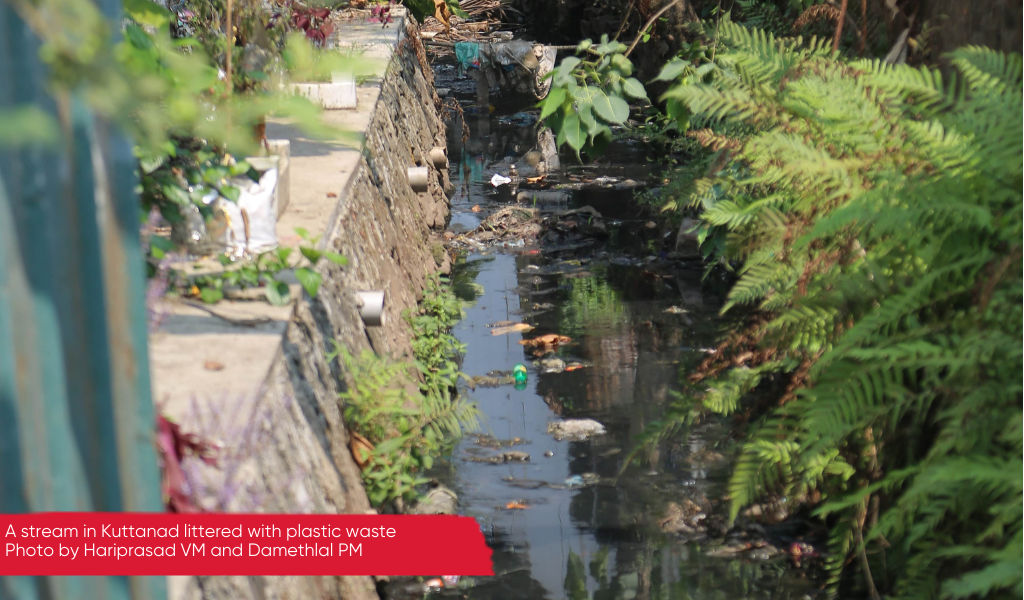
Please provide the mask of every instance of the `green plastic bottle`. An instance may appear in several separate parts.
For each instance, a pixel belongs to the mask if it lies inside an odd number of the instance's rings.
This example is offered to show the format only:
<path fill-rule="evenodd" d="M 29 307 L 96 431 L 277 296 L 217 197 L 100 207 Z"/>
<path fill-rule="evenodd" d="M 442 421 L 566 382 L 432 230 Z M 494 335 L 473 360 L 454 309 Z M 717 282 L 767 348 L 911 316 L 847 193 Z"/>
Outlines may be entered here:
<path fill-rule="evenodd" d="M 517 387 L 520 386 L 525 385 L 528 379 L 528 373 L 526 367 L 522 364 L 516 364 L 513 370 L 513 376 Z"/>

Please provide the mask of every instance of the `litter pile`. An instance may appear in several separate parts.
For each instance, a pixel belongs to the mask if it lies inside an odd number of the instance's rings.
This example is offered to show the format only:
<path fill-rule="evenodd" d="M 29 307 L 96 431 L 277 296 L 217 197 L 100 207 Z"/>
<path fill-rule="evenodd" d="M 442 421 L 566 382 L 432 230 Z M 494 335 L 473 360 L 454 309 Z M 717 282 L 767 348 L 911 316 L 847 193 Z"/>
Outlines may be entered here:
<path fill-rule="evenodd" d="M 480 42 L 457 42 L 454 46 L 455 56 L 462 70 L 478 69 L 486 79 L 488 87 L 533 94 L 538 100 L 546 97 L 552 85 L 552 80 L 545 77 L 554 69 L 557 53 L 556 48 L 524 40 Z"/>
<path fill-rule="evenodd" d="M 560 244 L 579 241 L 584 238 L 602 238 L 607 237 L 608 231 L 603 218 L 599 212 L 592 207 L 586 205 L 585 207 L 557 213 L 544 220 L 543 226 L 547 231 L 544 240 L 549 243 Z"/>
<path fill-rule="evenodd" d="M 536 209 L 520 207 L 505 207 L 484 219 L 476 229 L 466 234 L 459 236 L 452 235 L 448 241 L 454 247 L 466 247 L 478 249 L 487 245 L 510 246 L 523 246 L 526 240 L 535 240 L 541 232 L 541 226 L 536 220 L 537 213 Z"/>

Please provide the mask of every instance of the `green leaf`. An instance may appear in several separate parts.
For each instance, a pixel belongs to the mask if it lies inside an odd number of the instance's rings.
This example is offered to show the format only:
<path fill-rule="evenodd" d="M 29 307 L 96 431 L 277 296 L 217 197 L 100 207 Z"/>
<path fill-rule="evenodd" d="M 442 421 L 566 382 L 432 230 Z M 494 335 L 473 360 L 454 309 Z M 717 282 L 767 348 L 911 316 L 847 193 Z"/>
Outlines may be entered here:
<path fill-rule="evenodd" d="M 125 27 L 125 35 L 134 47 L 143 50 L 153 49 L 154 41 L 147 32 L 137 25 L 130 24 Z"/>
<path fill-rule="evenodd" d="M 239 161 L 230 167 L 230 174 L 233 176 L 240 176 L 248 173 L 252 168 L 252 167 L 248 162 L 244 161 Z"/>
<path fill-rule="evenodd" d="M 315 265 L 319 260 L 323 254 L 323 252 L 311 247 L 305 246 L 300 246 L 299 250 L 302 255 L 308 259 L 311 264 Z"/>
<path fill-rule="evenodd" d="M 192 200 L 186 191 L 174 183 L 165 183 L 161 186 L 161 190 L 165 198 L 170 201 L 183 206 L 188 205 Z"/>
<path fill-rule="evenodd" d="M 311 297 L 315 298 L 322 283 L 322 276 L 317 272 L 311 269 L 305 268 L 300 268 L 295 271 L 296 277 L 299 281 L 305 290 Z"/>
<path fill-rule="evenodd" d="M 219 193 L 228 200 L 232 202 L 237 202 L 240 197 L 240 191 L 237 187 L 229 185 L 224 185 L 219 189 Z"/>
<path fill-rule="evenodd" d="M 620 54 L 617 54 L 612 57 L 612 65 L 622 73 L 626 77 L 630 76 L 633 72 L 633 67 L 628 58 Z"/>
<path fill-rule="evenodd" d="M 308 239 L 310 234 L 306 228 L 299 227 L 294 228 L 295 233 L 303 239 Z"/>
<path fill-rule="evenodd" d="M 384 441 L 377 445 L 374 450 L 374 454 L 383 455 L 389 454 L 402 447 L 407 442 L 409 435 L 397 436 Z"/>
<path fill-rule="evenodd" d="M 224 296 L 221 290 L 209 287 L 204 287 L 200 289 L 200 299 L 205 303 L 210 304 L 214 304 L 222 300 Z"/>
<path fill-rule="evenodd" d="M 593 115 L 593 107 L 591 103 L 579 103 L 579 116 L 580 120 L 586 128 L 590 136 L 595 135 L 599 130 L 601 126 Z"/>
<path fill-rule="evenodd" d="M 323 256 L 328 260 L 340 266 L 347 266 L 349 260 L 344 256 L 340 254 L 331 252 L 324 252 Z"/>
<path fill-rule="evenodd" d="M 267 283 L 265 291 L 268 301 L 275 306 L 282 306 L 287 304 L 290 300 L 290 292 L 287 284 L 280 281 L 272 280 Z"/>
<path fill-rule="evenodd" d="M 540 116 L 540 120 L 543 120 L 563 106 L 566 95 L 566 91 L 565 88 L 557 87 L 553 87 L 550 91 L 548 95 L 542 103 L 543 108 Z"/>
<path fill-rule="evenodd" d="M 648 99 L 647 94 L 645 89 L 641 82 L 633 77 L 623 80 L 623 91 L 629 96 L 636 99 Z"/>
<path fill-rule="evenodd" d="M 167 253 L 174 249 L 174 244 L 167 238 L 154 235 L 149 238 L 150 248 L 150 252 L 153 257 L 159 260 L 164 258 Z"/>
<path fill-rule="evenodd" d="M 597 116 L 607 122 L 619 124 L 624 123 L 629 116 L 629 107 L 627 102 L 618 97 L 609 97 L 601 91 L 597 91 L 594 98 L 593 105 Z"/>
<path fill-rule="evenodd" d="M 685 104 L 677 100 L 671 99 L 666 101 L 666 115 L 672 119 L 677 120 L 688 118 L 690 113 Z"/>
<path fill-rule="evenodd" d="M 586 144 L 587 134 L 583 128 L 579 115 L 575 113 L 568 114 L 563 123 L 563 129 L 566 141 L 574 150 L 579 151 Z"/>
<path fill-rule="evenodd" d="M 662 68 L 659 74 L 655 79 L 655 81 L 673 81 L 679 78 L 687 69 L 690 65 L 689 62 L 679 58 L 674 58 Z"/>

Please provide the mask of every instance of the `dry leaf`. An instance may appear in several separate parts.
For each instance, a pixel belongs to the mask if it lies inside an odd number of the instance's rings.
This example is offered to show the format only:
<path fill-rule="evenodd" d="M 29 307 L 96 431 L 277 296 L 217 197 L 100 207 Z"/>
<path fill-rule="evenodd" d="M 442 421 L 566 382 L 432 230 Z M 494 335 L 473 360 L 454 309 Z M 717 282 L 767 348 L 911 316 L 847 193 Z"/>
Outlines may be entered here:
<path fill-rule="evenodd" d="M 225 366 L 224 364 L 216 361 L 210 360 L 204 361 L 204 369 L 211 371 L 219 371 L 224 370 Z"/>
<path fill-rule="evenodd" d="M 493 328 L 491 332 L 493 336 L 503 335 L 516 332 L 526 332 L 534 329 L 534 327 L 524 323 L 516 323 L 516 324 L 497 327 Z"/>
<path fill-rule="evenodd" d="M 357 466 L 361 469 L 365 468 L 374 449 L 374 447 L 366 438 L 355 432 L 349 432 L 350 438 L 349 447 Z"/>
<path fill-rule="evenodd" d="M 480 205 L 476 205 L 469 209 L 473 212 L 481 212 L 482 208 L 481 209 Z"/>
<path fill-rule="evenodd" d="M 546 176 L 544 175 L 539 175 L 541 176 L 531 177 L 526 177 L 526 182 L 529 184 L 535 184 L 539 183 L 544 180 Z"/>
<path fill-rule="evenodd" d="M 566 344 L 572 341 L 570 337 L 557 335 L 558 334 L 547 334 L 539 337 L 526 340 L 522 340 L 518 343 L 529 347 L 544 346 L 557 346 L 561 344 Z"/>
<path fill-rule="evenodd" d="M 513 501 L 506 504 L 505 508 L 508 510 L 524 510 L 530 508 L 529 505 L 521 501 Z"/>
<path fill-rule="evenodd" d="M 450 31 L 451 26 L 450 21 L 451 14 L 447 4 L 446 0 L 434 0 L 435 12 L 434 17 L 445 26 L 446 33 Z"/>
<path fill-rule="evenodd" d="M 327 193 L 327 197 L 332 198 L 337 198 L 337 194 L 332 192 L 328 192 L 330 193 Z"/>

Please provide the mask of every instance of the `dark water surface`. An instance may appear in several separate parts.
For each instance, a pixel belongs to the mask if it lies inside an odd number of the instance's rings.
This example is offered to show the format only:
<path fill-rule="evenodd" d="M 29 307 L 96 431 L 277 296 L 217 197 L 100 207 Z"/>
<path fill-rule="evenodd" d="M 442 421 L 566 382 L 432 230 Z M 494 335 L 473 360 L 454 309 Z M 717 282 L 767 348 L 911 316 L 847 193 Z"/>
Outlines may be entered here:
<path fill-rule="evenodd" d="M 717 315 L 723 298 L 702 278 L 703 266 L 657 258 L 666 232 L 648 228 L 628 189 L 609 189 L 607 179 L 574 190 L 568 208 L 591 205 L 611 220 L 610 239 L 571 251 L 551 252 L 545 243 L 469 252 L 457 265 L 452 279 L 460 296 L 467 300 L 466 315 L 453 332 L 467 346 L 461 369 L 472 376 L 511 370 L 519 362 L 530 370 L 527 386 L 463 389 L 482 408 L 486 438 L 466 437 L 435 476 L 458 494 L 462 513 L 477 518 L 493 551 L 496 576 L 464 579 L 458 590 L 443 590 L 442 596 L 500 600 L 539 599 L 650 599 L 805 598 L 817 588 L 782 555 L 767 560 L 749 556 L 708 556 L 707 550 L 721 544 L 721 538 L 687 539 L 661 531 L 670 501 L 720 504 L 728 472 L 729 433 L 722 423 L 704 423 L 689 434 L 640 453 L 642 460 L 622 470 L 640 432 L 663 415 L 665 405 L 680 388 L 680 370 L 693 369 L 726 325 Z M 501 123 L 524 104 L 496 108 L 485 125 L 468 115 L 472 136 L 463 147 L 460 128 L 450 128 L 451 175 L 459 190 L 453 199 L 452 232 L 472 230 L 490 213 L 515 201 L 507 185 L 496 190 L 489 182 L 495 171 L 506 175 L 510 161 L 529 170 L 529 152 L 537 150 L 537 127 Z M 608 177 L 642 183 L 653 175 L 642 146 L 619 143 L 597 166 L 580 167 L 571 155 L 562 154 L 560 172 L 547 175 L 551 181 Z M 591 365 L 571 372 L 542 373 L 520 340 L 550 333 L 572 337 L 572 343 L 557 350 L 558 359 Z M 592 418 L 603 424 L 608 432 L 585 441 L 555 441 L 547 425 L 565 418 Z M 493 335 L 488 325 L 501 321 L 525 322 L 537 328 L 527 333 Z M 474 461 L 509 451 L 528 452 L 530 462 L 494 464 Z M 664 312 L 670 307 L 684 308 L 685 314 Z M 513 501 L 529 508 L 507 509 Z M 476 94 L 464 94 L 469 108 Z"/>

